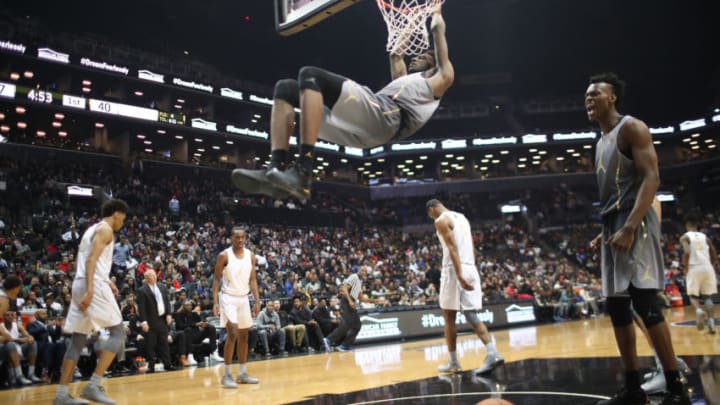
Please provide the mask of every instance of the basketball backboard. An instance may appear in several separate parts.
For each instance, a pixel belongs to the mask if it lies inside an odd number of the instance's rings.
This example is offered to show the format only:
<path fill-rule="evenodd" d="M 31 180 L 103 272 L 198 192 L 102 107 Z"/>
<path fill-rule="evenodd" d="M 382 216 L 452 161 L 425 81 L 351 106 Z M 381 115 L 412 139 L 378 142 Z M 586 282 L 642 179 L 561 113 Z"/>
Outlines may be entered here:
<path fill-rule="evenodd" d="M 274 0 L 275 8 L 275 23 L 277 32 L 282 35 L 287 36 L 294 34 L 312 26 L 325 19 L 358 2 L 362 0 Z"/>

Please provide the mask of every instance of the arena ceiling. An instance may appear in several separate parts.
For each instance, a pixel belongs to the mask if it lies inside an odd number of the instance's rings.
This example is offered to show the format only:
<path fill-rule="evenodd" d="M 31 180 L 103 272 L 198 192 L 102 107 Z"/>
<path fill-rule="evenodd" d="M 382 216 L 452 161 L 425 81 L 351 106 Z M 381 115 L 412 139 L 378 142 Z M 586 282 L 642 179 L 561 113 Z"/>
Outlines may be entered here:
<path fill-rule="evenodd" d="M 719 25 L 715 22 L 720 13 L 720 2 L 708 0 L 668 1 L 487 0 L 447 0 L 445 10 L 451 55 L 457 72 L 456 84 L 447 97 L 452 103 L 480 102 L 510 104 L 538 98 L 583 97 L 587 75 L 602 71 L 615 70 L 630 83 L 626 110 L 647 120 L 670 121 L 694 118 L 720 105 Z M 385 27 L 374 1 L 366 0 L 291 38 L 275 34 L 272 0 L 215 0 L 206 2 L 183 0 L 133 0 L 114 3 L 78 0 L 62 2 L 12 2 L 3 7 L 12 14 L 36 19 L 52 30 L 98 35 L 145 50 L 195 59 L 211 64 L 230 75 L 270 85 L 280 78 L 295 76 L 302 65 L 318 65 L 350 77 L 377 89 L 390 79 L 385 50 Z"/>

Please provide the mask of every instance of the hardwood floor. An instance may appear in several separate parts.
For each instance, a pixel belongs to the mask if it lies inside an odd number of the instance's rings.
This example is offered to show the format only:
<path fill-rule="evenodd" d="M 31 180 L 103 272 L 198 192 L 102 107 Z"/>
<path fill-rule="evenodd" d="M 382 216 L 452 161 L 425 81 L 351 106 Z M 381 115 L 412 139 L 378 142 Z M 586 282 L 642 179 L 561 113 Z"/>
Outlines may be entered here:
<path fill-rule="evenodd" d="M 228 403 L 275 404 L 300 401 L 310 396 L 326 393 L 344 393 L 437 376 L 436 368 L 447 356 L 443 338 L 438 338 L 406 343 L 395 342 L 358 348 L 352 352 L 292 356 L 248 363 L 248 372 L 261 380 L 259 385 L 242 385 L 237 389 L 223 389 L 218 383 L 223 371 L 223 364 L 207 368 L 187 368 L 175 372 L 147 374 L 107 379 L 106 386 L 108 394 L 120 404 L 196 404 L 224 404 Z M 502 330 L 491 332 L 507 362 L 514 362 L 527 359 L 564 358 L 617 357 L 618 353 L 608 316 L 594 319 Z M 677 355 L 720 355 L 720 336 L 698 332 L 694 326 L 670 326 Z M 38 385 L 30 387 L 0 391 L 0 404 L 51 404 L 57 385 Z M 485 350 L 481 342 L 473 335 L 464 334 L 458 338 L 458 355 L 464 370 L 479 367 L 485 357 Z M 666 313 L 667 319 L 671 322 L 695 319 L 694 311 L 688 308 Z M 638 352 L 640 356 L 651 356 L 651 351 L 642 335 L 638 332 Z M 77 394 L 87 382 L 71 384 L 70 392 Z M 237 363 L 232 370 L 237 372 Z"/>

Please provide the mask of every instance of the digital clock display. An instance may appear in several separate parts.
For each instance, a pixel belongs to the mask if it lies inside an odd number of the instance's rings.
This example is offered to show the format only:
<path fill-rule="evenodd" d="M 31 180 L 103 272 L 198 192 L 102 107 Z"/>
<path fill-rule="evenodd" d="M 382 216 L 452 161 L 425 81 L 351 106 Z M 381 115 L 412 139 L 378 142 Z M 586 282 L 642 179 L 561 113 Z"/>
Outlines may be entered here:
<path fill-rule="evenodd" d="M 42 103 L 53 103 L 53 93 L 48 91 L 39 90 L 31 89 L 27 94 L 27 98 L 32 101 Z"/>
<path fill-rule="evenodd" d="M 176 113 L 166 112 L 160 111 L 158 120 L 161 122 L 178 125 L 186 125 L 186 118 L 184 114 L 180 113 Z"/>

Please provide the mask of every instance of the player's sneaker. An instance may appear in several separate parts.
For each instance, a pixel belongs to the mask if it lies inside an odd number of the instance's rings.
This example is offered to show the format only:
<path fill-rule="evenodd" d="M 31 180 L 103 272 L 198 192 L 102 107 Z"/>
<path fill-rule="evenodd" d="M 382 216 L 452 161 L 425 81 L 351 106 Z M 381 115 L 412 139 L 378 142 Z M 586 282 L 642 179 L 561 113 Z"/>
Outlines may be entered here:
<path fill-rule="evenodd" d="M 651 395 L 663 392 L 666 390 L 666 381 L 665 376 L 661 368 L 652 373 L 651 377 L 644 382 L 641 387 L 647 394 Z"/>
<path fill-rule="evenodd" d="M 272 169 L 267 173 L 267 177 L 274 186 L 283 190 L 300 199 L 306 199 L 310 197 L 311 173 L 307 172 L 305 168 L 299 164 L 295 164 L 290 166 L 287 170 L 283 171 L 276 168 Z"/>
<path fill-rule="evenodd" d="M 53 401 L 53 405 L 88 405 L 89 403 L 88 401 L 81 399 L 77 399 L 68 394 L 64 395 L 57 395 Z"/>
<path fill-rule="evenodd" d="M 97 402 L 103 404 L 110 405 L 114 405 L 116 402 L 107 395 L 103 387 L 99 385 L 89 384 L 82 390 L 80 395 L 81 397 L 90 401 Z"/>
<path fill-rule="evenodd" d="M 474 370 L 474 374 L 485 374 L 491 372 L 496 368 L 504 363 L 504 358 L 498 353 L 493 354 L 488 354 L 485 359 L 482 366 Z"/>
<path fill-rule="evenodd" d="M 273 168 L 268 168 L 264 169 L 253 170 L 245 169 L 237 169 L 233 170 L 231 178 L 234 186 L 247 194 L 261 194 L 270 196 L 277 199 L 286 199 L 290 194 L 283 190 L 274 186 L 267 178 L 267 173 Z"/>
<path fill-rule="evenodd" d="M 238 384 L 234 381 L 231 375 L 224 374 L 221 380 L 221 382 L 222 386 L 226 388 L 237 388 Z"/>
<path fill-rule="evenodd" d="M 243 374 L 239 374 L 236 381 L 240 384 L 255 384 L 259 383 L 259 379 L 250 376 L 246 373 L 241 373 Z"/>
<path fill-rule="evenodd" d="M 438 367 L 438 372 L 445 374 L 452 374 L 461 372 L 461 368 L 459 363 L 450 361 L 447 363 Z"/>
<path fill-rule="evenodd" d="M 30 385 L 34 383 L 29 379 L 22 375 L 21 375 L 15 379 L 16 383 L 19 385 Z"/>

